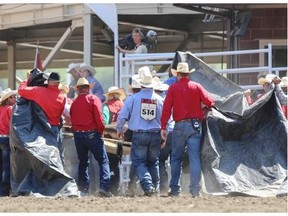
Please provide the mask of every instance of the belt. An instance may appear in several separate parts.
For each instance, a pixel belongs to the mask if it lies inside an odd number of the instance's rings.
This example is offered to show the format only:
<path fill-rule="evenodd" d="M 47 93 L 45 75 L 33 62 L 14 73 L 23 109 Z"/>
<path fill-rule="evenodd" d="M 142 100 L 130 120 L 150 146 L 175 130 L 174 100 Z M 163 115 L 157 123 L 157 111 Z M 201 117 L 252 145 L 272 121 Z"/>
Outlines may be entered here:
<path fill-rule="evenodd" d="M 132 132 L 141 133 L 160 133 L 160 130 L 156 129 L 158 130 L 136 130 Z"/>
<path fill-rule="evenodd" d="M 0 135 L 0 137 L 9 137 L 9 135 Z"/>
<path fill-rule="evenodd" d="M 97 132 L 97 130 L 76 130 L 73 132 L 83 132 L 81 133 L 88 132 Z"/>
<path fill-rule="evenodd" d="M 197 118 L 187 118 L 189 119 L 185 119 L 177 121 L 175 122 L 191 122 L 192 120 L 196 120 L 201 121 Z"/>

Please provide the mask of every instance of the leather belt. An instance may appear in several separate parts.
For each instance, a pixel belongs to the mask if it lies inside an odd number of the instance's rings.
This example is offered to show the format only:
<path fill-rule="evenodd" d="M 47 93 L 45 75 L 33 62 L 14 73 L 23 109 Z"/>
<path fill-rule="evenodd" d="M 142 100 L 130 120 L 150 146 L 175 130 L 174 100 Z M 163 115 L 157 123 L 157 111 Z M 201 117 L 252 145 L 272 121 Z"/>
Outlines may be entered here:
<path fill-rule="evenodd" d="M 175 122 L 191 122 L 192 120 L 196 120 L 201 121 L 197 118 L 187 118 L 189 119 L 185 119 L 177 121 Z"/>
<path fill-rule="evenodd" d="M 136 130 L 132 132 L 141 133 L 160 133 L 160 130 Z"/>
<path fill-rule="evenodd" d="M 81 133 L 90 132 L 97 132 L 97 130 L 76 130 L 73 132 L 83 132 Z"/>

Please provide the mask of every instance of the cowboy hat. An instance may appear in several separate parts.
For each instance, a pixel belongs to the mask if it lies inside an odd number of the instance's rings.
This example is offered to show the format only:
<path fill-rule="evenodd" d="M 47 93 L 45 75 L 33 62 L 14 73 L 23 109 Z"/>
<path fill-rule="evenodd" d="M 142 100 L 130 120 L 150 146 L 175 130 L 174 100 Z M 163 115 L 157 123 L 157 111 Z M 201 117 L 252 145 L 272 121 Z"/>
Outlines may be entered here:
<path fill-rule="evenodd" d="M 47 84 L 49 82 L 47 81 L 60 82 L 60 76 L 58 72 L 52 72 L 50 73 L 45 73 L 43 74 L 43 78 L 47 80 L 43 83 Z"/>
<path fill-rule="evenodd" d="M 90 84 L 86 78 L 82 77 L 78 79 L 77 83 L 74 87 L 74 88 L 78 88 L 77 87 L 86 85 L 89 86 L 90 90 L 94 85 L 96 83 L 92 83 Z"/>
<path fill-rule="evenodd" d="M 184 62 L 180 62 L 177 64 L 177 68 L 176 70 L 172 68 L 171 69 L 171 74 L 172 72 L 173 76 L 177 76 L 177 72 L 186 73 L 190 73 L 195 71 L 195 68 L 194 68 L 189 71 L 189 67 L 188 63 Z"/>
<path fill-rule="evenodd" d="M 154 86 L 155 82 L 155 81 L 152 76 L 150 70 L 148 66 L 144 66 L 140 68 L 139 67 L 138 73 L 138 77 L 136 77 L 135 81 L 141 86 L 148 88 L 152 88 Z"/>
<path fill-rule="evenodd" d="M 264 85 L 266 83 L 270 83 L 272 82 L 267 79 L 263 77 L 262 77 L 258 79 L 258 84 L 260 85 Z"/>
<path fill-rule="evenodd" d="M 8 88 L 4 90 L 0 93 L 1 98 L 0 99 L 0 104 L 6 100 L 8 98 L 13 95 L 15 95 L 19 92 L 16 90 L 12 90 L 9 88 Z"/>
<path fill-rule="evenodd" d="M 280 79 L 277 75 L 273 74 L 267 74 L 265 78 L 267 79 L 265 80 L 267 80 L 271 83 L 274 78 L 277 77 Z"/>
<path fill-rule="evenodd" d="M 72 73 L 70 72 L 74 69 L 79 70 L 79 65 L 81 64 L 77 63 L 78 64 L 74 63 L 70 63 L 68 66 L 68 69 L 65 71 L 68 73 Z"/>
<path fill-rule="evenodd" d="M 128 90 L 131 94 L 132 90 L 133 89 L 141 89 L 141 85 L 136 82 L 136 78 L 139 78 L 139 76 L 140 75 L 136 74 L 132 76 L 132 80 L 131 84 L 132 85 L 128 84 Z"/>
<path fill-rule="evenodd" d="M 282 87 L 288 87 L 288 77 L 282 77 L 281 82 L 278 84 Z"/>
<path fill-rule="evenodd" d="M 66 94 L 69 93 L 69 87 L 66 85 L 62 85 L 60 82 L 58 88 L 61 92 L 62 89 Z"/>
<path fill-rule="evenodd" d="M 157 91 L 167 91 L 169 87 L 169 85 L 162 82 L 159 78 L 160 77 L 156 77 L 152 78 L 155 80 L 155 85 L 153 87 L 154 90 Z"/>
<path fill-rule="evenodd" d="M 90 65 L 84 64 L 86 63 L 81 63 L 79 67 L 81 70 L 88 70 L 92 75 L 93 77 L 96 73 L 96 72 L 95 68 Z"/>
<path fill-rule="evenodd" d="M 119 88 L 116 86 L 112 86 L 108 88 L 108 92 L 103 94 L 103 96 L 104 94 L 107 99 L 109 95 L 113 94 L 117 94 L 121 95 L 119 96 L 123 101 L 126 97 L 126 94 L 124 90 L 124 89 Z"/>

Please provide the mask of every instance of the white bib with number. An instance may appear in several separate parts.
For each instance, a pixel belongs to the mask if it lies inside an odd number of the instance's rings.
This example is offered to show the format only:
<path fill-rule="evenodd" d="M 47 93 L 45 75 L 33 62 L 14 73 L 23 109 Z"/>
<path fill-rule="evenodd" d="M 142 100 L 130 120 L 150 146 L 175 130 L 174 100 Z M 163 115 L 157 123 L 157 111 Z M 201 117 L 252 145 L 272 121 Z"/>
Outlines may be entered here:
<path fill-rule="evenodd" d="M 142 99 L 141 102 L 141 117 L 145 120 L 152 120 L 156 118 L 156 112 L 157 102 L 156 100 L 148 99 Z"/>

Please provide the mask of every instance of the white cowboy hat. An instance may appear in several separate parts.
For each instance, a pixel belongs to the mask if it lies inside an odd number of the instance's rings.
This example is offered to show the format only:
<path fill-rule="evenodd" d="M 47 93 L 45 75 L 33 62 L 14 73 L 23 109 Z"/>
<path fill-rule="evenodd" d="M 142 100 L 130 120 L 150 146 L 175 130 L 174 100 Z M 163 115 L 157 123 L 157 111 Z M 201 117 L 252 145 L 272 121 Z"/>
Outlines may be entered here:
<path fill-rule="evenodd" d="M 136 74 L 132 76 L 132 80 L 131 84 L 132 85 L 128 84 L 128 90 L 131 94 L 132 90 L 133 89 L 141 89 L 141 85 L 140 84 L 136 82 L 136 78 L 139 78 L 139 76 L 140 75 Z"/>
<path fill-rule="evenodd" d="M 140 68 L 139 67 L 138 73 L 138 77 L 136 77 L 135 81 L 141 86 L 148 88 L 152 88 L 154 86 L 155 82 L 155 81 L 152 76 L 150 70 L 148 66 L 144 66 Z"/>
<path fill-rule="evenodd" d="M 177 66 L 177 69 L 176 70 L 172 68 L 171 67 L 171 72 L 173 76 L 177 76 L 177 72 L 186 73 L 190 73 L 195 71 L 195 68 L 194 68 L 190 70 L 189 71 L 189 67 L 188 63 L 184 62 L 179 62 Z"/>
<path fill-rule="evenodd" d="M 8 98 L 13 95 L 15 95 L 19 92 L 16 90 L 12 90 L 9 88 L 8 88 L 4 90 L 0 93 L 1 98 L 0 99 L 0 104 L 6 100 Z"/>
<path fill-rule="evenodd" d="M 86 63 L 81 63 L 79 67 L 81 69 L 88 70 L 92 75 L 93 77 L 96 73 L 96 72 L 95 68 L 90 65 L 84 64 Z"/>
<path fill-rule="evenodd" d="M 162 82 L 159 78 L 160 77 L 156 77 L 152 78 L 155 80 L 155 85 L 153 87 L 154 90 L 159 91 L 167 91 L 169 87 L 169 85 Z"/>
<path fill-rule="evenodd" d="M 62 85 L 60 82 L 58 88 L 61 92 L 62 89 L 66 94 L 69 93 L 69 87 L 66 85 Z"/>
<path fill-rule="evenodd" d="M 79 65 L 81 64 L 77 63 L 78 64 L 74 63 L 70 63 L 68 66 L 68 69 L 65 71 L 68 73 L 72 73 L 70 72 L 74 69 L 79 70 Z"/>
<path fill-rule="evenodd" d="M 282 77 L 281 82 L 278 84 L 282 87 L 288 87 L 288 77 Z"/>
<path fill-rule="evenodd" d="M 124 90 L 124 89 L 119 88 L 116 86 L 112 86 L 108 88 L 108 92 L 103 94 L 103 96 L 104 94 L 107 99 L 108 97 L 108 96 L 112 94 L 116 94 L 116 93 L 120 95 L 119 97 L 123 100 L 126 98 L 126 94 Z"/>
<path fill-rule="evenodd" d="M 88 85 L 90 89 L 93 87 L 95 83 L 91 83 L 91 85 L 86 78 L 82 77 L 78 79 L 77 83 L 74 87 L 74 89 L 80 86 Z"/>
<path fill-rule="evenodd" d="M 274 78 L 279 76 L 275 75 L 276 74 L 267 74 L 265 78 L 267 79 L 265 80 L 267 80 L 271 83 Z"/>

